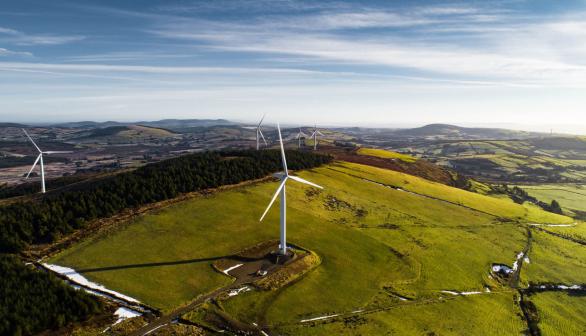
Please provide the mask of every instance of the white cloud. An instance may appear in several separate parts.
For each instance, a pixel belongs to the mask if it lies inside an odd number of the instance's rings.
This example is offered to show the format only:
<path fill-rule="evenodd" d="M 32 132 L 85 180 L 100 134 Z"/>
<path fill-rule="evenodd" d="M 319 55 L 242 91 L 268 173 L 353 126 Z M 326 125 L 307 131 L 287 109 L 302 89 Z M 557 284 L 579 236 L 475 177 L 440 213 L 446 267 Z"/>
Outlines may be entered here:
<path fill-rule="evenodd" d="M 86 38 L 85 36 L 77 35 L 65 35 L 43 34 L 29 34 L 13 29 L 4 27 L 0 27 L 0 41 L 12 43 L 16 45 L 26 46 L 37 45 L 57 45 L 80 41 Z"/>
<path fill-rule="evenodd" d="M 3 56 L 19 56 L 32 57 L 33 55 L 33 54 L 29 52 L 19 51 L 15 51 L 9 50 L 5 48 L 0 48 L 0 57 Z"/>

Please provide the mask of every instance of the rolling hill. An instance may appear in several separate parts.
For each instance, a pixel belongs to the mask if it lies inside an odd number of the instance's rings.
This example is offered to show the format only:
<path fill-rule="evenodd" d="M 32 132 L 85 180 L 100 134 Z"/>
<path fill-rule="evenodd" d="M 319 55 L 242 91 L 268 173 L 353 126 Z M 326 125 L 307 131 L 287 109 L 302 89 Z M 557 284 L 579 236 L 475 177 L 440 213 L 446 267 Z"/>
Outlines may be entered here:
<path fill-rule="evenodd" d="M 299 176 L 325 186 L 323 192 L 295 184 L 288 188 L 289 238 L 292 243 L 314 251 L 322 260 L 321 265 L 292 285 L 270 291 L 256 290 L 225 299 L 196 313 L 185 315 L 198 323 L 208 323 L 196 316 L 221 316 L 249 325 L 261 325 L 279 334 L 312 335 L 341 334 L 378 334 L 400 321 L 402 334 L 448 333 L 452 330 L 468 330 L 478 335 L 518 334 L 525 328 L 520 307 L 515 302 L 515 292 L 492 276 L 490 272 L 492 263 L 512 265 L 527 243 L 527 223 L 571 223 L 572 219 L 546 212 L 529 204 L 520 205 L 508 200 L 480 195 L 398 172 L 354 163 L 338 162 L 298 173 Z M 230 283 L 231 279 L 209 267 L 212 259 L 227 255 L 278 236 L 278 211 L 271 211 L 265 223 L 257 221 L 277 182 L 256 182 L 193 197 L 126 222 L 113 232 L 99 234 L 52 257 L 49 262 L 87 271 L 83 276 L 167 312 L 186 304 L 198 296 Z M 486 311 L 486 314 L 468 314 L 467 311 Z M 468 296 L 448 293 L 475 293 Z"/>
<path fill-rule="evenodd" d="M 445 139 L 497 139 L 501 140 L 506 139 L 522 139 L 539 136 L 541 134 L 529 132 L 495 128 L 475 128 L 463 127 L 446 124 L 430 124 L 421 127 L 408 129 L 402 129 L 392 132 L 395 136 L 404 137 L 429 137 Z"/>

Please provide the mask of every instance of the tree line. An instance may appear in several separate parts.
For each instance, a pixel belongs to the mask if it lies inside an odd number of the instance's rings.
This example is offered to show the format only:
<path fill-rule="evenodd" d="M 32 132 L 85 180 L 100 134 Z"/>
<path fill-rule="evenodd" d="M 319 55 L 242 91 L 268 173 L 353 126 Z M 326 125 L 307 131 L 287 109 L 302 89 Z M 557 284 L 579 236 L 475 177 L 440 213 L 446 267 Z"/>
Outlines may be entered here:
<path fill-rule="evenodd" d="M 551 203 L 548 203 L 541 201 L 534 197 L 530 195 L 523 189 L 516 186 L 512 188 L 505 184 L 501 185 L 495 186 L 490 187 L 498 193 L 503 193 L 509 196 L 515 203 L 522 204 L 525 202 L 529 202 L 534 204 L 542 208 L 543 210 L 558 214 L 562 214 L 563 216 L 563 211 L 558 201 L 552 199 Z"/>
<path fill-rule="evenodd" d="M 9 253 L 19 252 L 29 244 L 51 243 L 60 237 L 73 231 L 84 227 L 87 222 L 95 219 L 109 217 L 127 208 L 134 208 L 150 203 L 173 198 L 183 193 L 218 187 L 264 177 L 281 169 L 281 158 L 278 150 L 254 151 L 236 151 L 206 152 L 188 155 L 147 165 L 133 171 L 118 174 L 99 179 L 82 182 L 67 188 L 66 192 L 50 192 L 39 200 L 13 203 L 0 208 L 0 252 Z M 287 151 L 288 165 L 290 169 L 305 169 L 315 167 L 331 161 L 331 157 L 310 152 L 294 151 Z"/>

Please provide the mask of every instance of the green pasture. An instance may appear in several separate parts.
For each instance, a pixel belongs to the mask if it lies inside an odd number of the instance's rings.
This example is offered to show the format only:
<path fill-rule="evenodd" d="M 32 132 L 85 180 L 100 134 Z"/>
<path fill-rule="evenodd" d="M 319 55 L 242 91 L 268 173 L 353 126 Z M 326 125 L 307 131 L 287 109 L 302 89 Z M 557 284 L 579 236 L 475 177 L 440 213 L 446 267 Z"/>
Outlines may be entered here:
<path fill-rule="evenodd" d="M 562 292 L 542 292 L 530 296 L 529 300 L 535 304 L 539 318 L 538 326 L 543 336 L 559 336 L 582 335 L 586 335 L 586 296 Z"/>
<path fill-rule="evenodd" d="M 530 207 L 449 187 L 405 174 L 361 165 L 341 162 L 308 171 L 297 172 L 299 176 L 326 187 L 321 191 L 294 182 L 288 183 L 288 240 L 315 251 L 322 259 L 322 264 L 292 285 L 273 292 L 250 292 L 229 300 L 225 304 L 227 311 L 251 322 L 265 319 L 277 323 L 293 323 L 303 318 L 379 305 L 385 290 L 392 289 L 414 298 L 435 298 L 441 290 L 452 289 L 461 291 L 482 290 L 485 285 L 493 285 L 487 277 L 491 262 L 511 264 L 525 242 L 525 232 L 516 222 L 571 222 L 570 218 L 547 213 L 535 207 Z M 139 217 L 129 223 L 122 223 L 117 231 L 99 235 L 74 246 L 52 258 L 49 262 L 78 269 L 89 279 L 167 311 L 214 289 L 228 284 L 231 280 L 211 268 L 211 260 L 234 253 L 257 242 L 278 238 L 278 200 L 263 222 L 258 221 L 277 185 L 277 181 L 244 186 L 194 198 Z M 404 190 L 393 189 L 377 183 L 396 185 Z"/>
<path fill-rule="evenodd" d="M 492 335 L 496 336 L 507 335 L 521 335 L 526 326 L 520 317 L 521 312 L 515 303 L 511 292 L 495 293 L 445 299 L 441 301 L 416 303 L 404 303 L 391 306 L 386 310 L 369 314 L 365 314 L 348 317 L 339 317 L 327 322 L 318 322 L 292 326 L 284 326 L 276 329 L 280 332 L 292 335 L 455 335 Z"/>
<path fill-rule="evenodd" d="M 356 152 L 360 155 L 372 156 L 382 158 L 397 159 L 406 162 L 415 162 L 416 158 L 408 155 L 386 150 L 381 149 L 367 148 L 361 148 Z"/>
<path fill-rule="evenodd" d="M 586 212 L 586 185 L 564 184 L 559 184 L 557 185 L 538 185 L 518 186 L 528 192 L 529 195 L 535 197 L 540 200 L 549 203 L 553 200 L 558 201 L 564 210 L 574 211 L 573 210 L 584 211 Z"/>
<path fill-rule="evenodd" d="M 524 282 L 535 283 L 581 284 L 586 283 L 586 248 L 582 245 L 545 233 L 533 229 L 533 241 L 531 249 L 529 253 L 529 263 L 524 263 L 521 275 Z"/>

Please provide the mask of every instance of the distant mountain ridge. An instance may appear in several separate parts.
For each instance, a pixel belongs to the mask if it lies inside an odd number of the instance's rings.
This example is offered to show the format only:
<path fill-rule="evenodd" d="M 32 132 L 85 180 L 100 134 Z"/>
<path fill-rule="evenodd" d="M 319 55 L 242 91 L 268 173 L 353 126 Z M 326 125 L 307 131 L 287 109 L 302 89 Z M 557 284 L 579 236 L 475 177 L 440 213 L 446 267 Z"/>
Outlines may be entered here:
<path fill-rule="evenodd" d="M 407 129 L 401 129 L 393 131 L 394 134 L 403 137 L 433 137 L 449 139 L 524 139 L 543 136 L 543 133 L 530 132 L 524 131 L 495 128 L 464 127 L 448 124 L 441 124 L 431 124 L 420 127 Z"/>
<path fill-rule="evenodd" d="M 126 122 L 107 121 L 105 122 L 85 121 L 61 123 L 50 125 L 53 127 L 76 128 L 101 128 L 125 126 L 136 125 L 142 125 L 152 127 L 164 128 L 169 129 L 189 127 L 204 127 L 222 125 L 236 125 L 240 123 L 230 121 L 225 119 L 162 119 L 164 120 L 150 121 Z"/>

